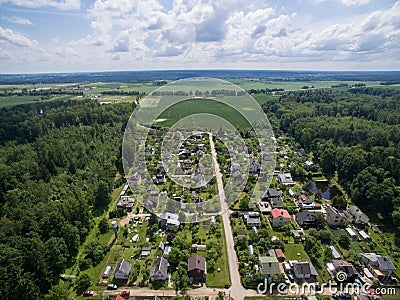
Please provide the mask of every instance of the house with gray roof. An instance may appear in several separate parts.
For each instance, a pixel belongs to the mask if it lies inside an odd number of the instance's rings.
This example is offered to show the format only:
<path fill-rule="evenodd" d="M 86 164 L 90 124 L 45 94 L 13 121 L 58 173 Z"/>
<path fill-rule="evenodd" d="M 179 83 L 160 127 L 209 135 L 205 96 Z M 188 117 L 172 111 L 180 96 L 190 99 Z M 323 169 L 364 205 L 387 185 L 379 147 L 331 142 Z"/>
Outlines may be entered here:
<path fill-rule="evenodd" d="M 316 222 L 315 217 L 314 218 L 315 213 L 313 211 L 305 210 L 295 214 L 295 219 L 299 226 L 303 227 L 304 226 L 314 226 Z"/>
<path fill-rule="evenodd" d="M 289 173 L 280 173 L 279 175 L 278 173 L 277 181 L 278 183 L 286 185 L 294 185 L 295 183 L 292 178 L 291 174 Z"/>
<path fill-rule="evenodd" d="M 336 208 L 329 205 L 328 204 L 325 208 L 326 217 L 327 219 L 327 224 L 330 226 L 343 226 L 343 220 L 345 219 L 345 215 L 341 212 L 336 209 Z"/>
<path fill-rule="evenodd" d="M 294 275 L 297 279 L 315 279 L 318 275 L 313 265 L 309 262 L 294 262 L 292 267 Z"/>
<path fill-rule="evenodd" d="M 122 261 L 118 263 L 115 269 L 114 273 L 114 277 L 116 280 L 120 280 L 127 281 L 130 275 L 132 266 L 127 260 L 123 259 Z"/>
<path fill-rule="evenodd" d="M 364 225 L 368 224 L 369 220 L 369 217 L 358 208 L 357 206 L 353 205 L 351 207 L 350 205 L 347 211 L 347 216 L 349 220 L 355 224 L 360 225 Z"/>
<path fill-rule="evenodd" d="M 150 280 L 153 281 L 164 281 L 168 279 L 168 268 L 169 264 L 167 260 L 163 257 L 160 257 L 157 261 L 152 267 L 150 274 Z"/>
<path fill-rule="evenodd" d="M 390 279 L 391 275 L 392 277 L 392 272 L 397 269 L 396 268 L 393 263 L 390 259 L 389 257 L 385 256 L 378 255 L 374 253 L 366 253 L 362 254 L 363 261 L 366 265 L 368 269 L 374 276 L 376 278 L 380 280 L 385 280 Z"/>
<path fill-rule="evenodd" d="M 265 202 L 269 202 L 269 203 L 273 208 L 276 207 L 283 207 L 282 192 L 282 191 L 270 188 L 268 188 L 266 192 L 264 194 L 261 199 L 261 201 Z"/>

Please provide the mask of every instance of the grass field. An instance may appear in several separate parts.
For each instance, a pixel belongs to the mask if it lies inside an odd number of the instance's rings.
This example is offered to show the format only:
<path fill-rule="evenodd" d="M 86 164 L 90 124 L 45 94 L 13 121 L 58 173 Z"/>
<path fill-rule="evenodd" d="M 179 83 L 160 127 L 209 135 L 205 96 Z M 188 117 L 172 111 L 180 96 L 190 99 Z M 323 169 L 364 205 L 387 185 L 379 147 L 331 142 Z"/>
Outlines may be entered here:
<path fill-rule="evenodd" d="M 75 97 L 70 95 L 66 95 L 64 96 L 56 97 L 48 99 L 41 100 L 41 96 L 14 96 L 0 97 L 0 108 L 6 107 L 10 107 L 18 105 L 33 103 L 44 103 L 57 100 L 63 100 L 63 101 L 75 98 Z"/>
<path fill-rule="evenodd" d="M 285 250 L 284 252 L 287 260 L 308 261 L 310 262 L 310 258 L 309 257 L 305 251 L 302 244 L 288 244 L 286 245 L 285 246 Z"/>
<path fill-rule="evenodd" d="M 156 123 L 159 125 L 169 127 L 179 120 L 183 118 L 194 114 L 201 113 L 207 113 L 211 114 L 216 115 L 226 120 L 230 123 L 237 128 L 246 128 L 250 127 L 246 119 L 239 113 L 231 107 L 223 103 L 214 100 L 204 99 L 190 99 L 178 103 L 170 107 L 163 112 L 159 117 L 160 120 L 164 119 L 163 121 Z M 219 120 L 211 120 L 217 122 Z"/>

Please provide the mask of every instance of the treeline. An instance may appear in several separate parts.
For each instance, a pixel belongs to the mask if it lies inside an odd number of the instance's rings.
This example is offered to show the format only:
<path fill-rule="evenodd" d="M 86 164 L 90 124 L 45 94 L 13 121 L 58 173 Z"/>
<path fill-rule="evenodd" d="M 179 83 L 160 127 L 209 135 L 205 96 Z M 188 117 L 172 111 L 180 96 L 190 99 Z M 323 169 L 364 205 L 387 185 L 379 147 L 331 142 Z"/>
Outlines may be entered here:
<path fill-rule="evenodd" d="M 82 96 L 84 95 L 83 91 L 73 90 L 52 89 L 40 90 L 32 90 L 22 89 L 21 91 L 10 90 L 10 91 L 6 90 L 0 91 L 0 97 L 7 96 L 40 96 L 47 97 L 53 95 L 67 95 L 78 96 Z"/>
<path fill-rule="evenodd" d="M 276 88 L 270 89 L 267 88 L 263 89 L 250 89 L 246 91 L 250 94 L 271 94 L 275 92 L 282 92 L 285 90 L 282 88 Z"/>
<path fill-rule="evenodd" d="M 121 104 L 104 107 L 95 101 L 83 100 L 84 101 L 51 102 L 44 104 L 30 104 L 0 110 L 1 145 L 0 152 L 0 298 L 7 298 L 17 295 L 19 299 L 44 299 L 50 287 L 58 282 L 58 275 L 73 263 L 79 247 L 84 240 L 92 226 L 92 216 L 98 214 L 108 205 L 114 182 L 113 178 L 118 170 L 122 172 L 120 149 L 124 128 L 132 109 L 131 104 Z"/>
<path fill-rule="evenodd" d="M 145 94 L 146 93 L 141 93 L 137 91 L 132 91 L 114 90 L 110 90 L 108 91 L 104 91 L 100 93 L 103 95 L 116 95 L 133 96 L 144 96 Z"/>
<path fill-rule="evenodd" d="M 370 212 L 371 216 L 377 217 L 388 223 L 393 222 L 396 227 L 400 227 L 400 195 L 399 191 L 400 177 L 400 154 L 398 150 L 400 146 L 400 91 L 394 90 L 362 87 L 341 92 L 330 93 L 318 90 L 314 91 L 294 92 L 282 95 L 278 101 L 272 100 L 264 104 L 263 108 L 274 126 L 291 135 L 308 151 L 312 151 L 326 174 L 332 175 L 337 171 L 340 182 L 356 204 Z"/>

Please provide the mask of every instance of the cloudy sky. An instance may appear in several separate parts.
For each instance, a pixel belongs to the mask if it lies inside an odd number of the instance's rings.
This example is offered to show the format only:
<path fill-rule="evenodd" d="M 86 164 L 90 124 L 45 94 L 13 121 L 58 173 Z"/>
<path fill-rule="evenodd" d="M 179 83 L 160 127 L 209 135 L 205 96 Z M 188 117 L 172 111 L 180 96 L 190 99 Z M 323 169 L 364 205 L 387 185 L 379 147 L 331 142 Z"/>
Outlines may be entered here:
<path fill-rule="evenodd" d="M 400 2 L 392 0 L 186 0 L 0 0 L 0 73 L 57 72 L 125 70 L 168 69 L 279 69 L 302 70 L 400 70 Z"/>

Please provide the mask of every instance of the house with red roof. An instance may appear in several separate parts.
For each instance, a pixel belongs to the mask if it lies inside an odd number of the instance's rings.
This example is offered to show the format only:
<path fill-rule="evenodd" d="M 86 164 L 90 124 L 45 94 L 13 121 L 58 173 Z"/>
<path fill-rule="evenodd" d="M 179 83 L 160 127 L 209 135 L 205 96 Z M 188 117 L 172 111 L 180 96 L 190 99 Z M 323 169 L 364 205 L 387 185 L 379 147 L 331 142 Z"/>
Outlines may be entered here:
<path fill-rule="evenodd" d="M 291 219 L 290 215 L 287 210 L 278 208 L 274 208 L 271 212 L 271 223 L 273 227 L 280 227 L 284 225 L 289 224 Z"/>

